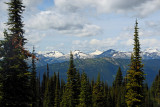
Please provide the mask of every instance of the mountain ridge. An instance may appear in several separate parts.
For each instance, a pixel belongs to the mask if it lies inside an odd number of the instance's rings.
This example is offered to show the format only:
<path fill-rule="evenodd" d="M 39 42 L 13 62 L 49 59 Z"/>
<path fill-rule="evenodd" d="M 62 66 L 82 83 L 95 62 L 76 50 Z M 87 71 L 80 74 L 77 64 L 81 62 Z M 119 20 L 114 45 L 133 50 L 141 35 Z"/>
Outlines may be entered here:
<path fill-rule="evenodd" d="M 72 52 L 74 57 L 74 59 L 86 59 L 101 58 L 106 57 L 115 58 L 126 59 L 130 59 L 131 56 L 131 52 L 126 52 L 118 51 L 111 49 L 108 50 L 103 52 L 98 50 L 95 51 L 90 53 L 84 53 L 81 51 L 80 50 L 76 50 Z M 39 60 L 37 62 L 37 66 L 42 66 L 48 63 L 48 64 L 59 63 L 66 62 L 64 61 L 69 61 L 70 55 L 70 53 L 66 54 L 63 53 L 58 51 L 47 51 L 45 52 L 40 52 L 36 53 L 36 55 Z M 156 49 L 152 49 L 150 48 L 145 50 L 141 53 L 142 59 L 160 59 L 160 51 Z M 28 62 L 31 63 L 31 59 L 29 59 Z"/>

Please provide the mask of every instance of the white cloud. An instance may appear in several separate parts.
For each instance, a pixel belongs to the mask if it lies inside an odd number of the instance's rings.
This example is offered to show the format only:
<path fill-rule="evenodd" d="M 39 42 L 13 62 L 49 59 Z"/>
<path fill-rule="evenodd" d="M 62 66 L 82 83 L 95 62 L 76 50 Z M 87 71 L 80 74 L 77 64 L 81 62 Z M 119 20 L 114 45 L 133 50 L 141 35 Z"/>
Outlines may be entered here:
<path fill-rule="evenodd" d="M 85 10 L 87 8 L 94 8 L 99 13 L 113 13 L 111 12 L 120 13 L 129 13 L 131 12 L 141 17 L 147 16 L 147 15 L 152 13 L 160 9 L 160 0 L 129 0 L 131 1 L 125 0 L 55 0 L 55 6 L 61 10 L 64 11 L 75 12 L 83 9 Z"/>
<path fill-rule="evenodd" d="M 160 20 L 158 21 L 146 21 L 145 24 L 147 27 L 152 28 L 158 28 L 156 27 L 160 28 Z"/>
<path fill-rule="evenodd" d="M 144 0 L 147 1 L 136 8 L 135 9 L 136 11 L 140 11 L 137 13 L 141 16 L 147 16 L 148 14 L 152 14 L 154 12 L 158 10 L 160 10 L 160 0 Z"/>
<path fill-rule="evenodd" d="M 63 14 L 53 11 L 42 11 L 31 18 L 27 23 L 28 23 L 26 27 L 28 28 L 40 30 L 46 30 L 50 29 L 55 30 L 63 34 L 65 34 L 69 35 L 82 37 L 87 36 L 93 36 L 97 35 L 101 33 L 101 28 L 99 26 L 92 24 L 87 23 L 84 18 L 79 15 L 74 13 L 68 14 Z"/>
<path fill-rule="evenodd" d="M 146 47 L 157 48 L 158 47 L 159 49 L 160 45 L 159 42 L 160 44 L 160 40 L 152 38 L 152 39 L 145 38 L 147 39 L 142 39 L 141 38 L 140 43 L 142 47 Z"/>
<path fill-rule="evenodd" d="M 73 46 L 73 50 L 78 49 L 88 52 L 89 51 L 95 51 L 96 49 L 101 50 L 109 49 L 112 48 L 116 48 L 118 44 L 119 40 L 118 38 L 107 38 L 105 39 L 100 39 L 102 40 L 97 39 L 85 40 L 81 41 L 83 40 L 75 40 L 72 42 Z"/>
<path fill-rule="evenodd" d="M 91 45 L 95 46 L 106 47 L 107 46 L 108 47 L 112 47 L 116 45 L 118 41 L 118 39 L 114 38 L 109 38 L 102 40 L 92 39 L 90 42 Z"/>
<path fill-rule="evenodd" d="M 121 45 L 128 46 L 128 47 L 133 45 L 134 42 L 133 39 L 129 39 L 124 41 L 123 42 L 122 40 Z"/>
<path fill-rule="evenodd" d="M 26 29 L 25 32 L 25 36 L 27 40 L 28 40 L 30 45 L 34 45 L 41 41 L 46 35 L 44 32 L 37 32 L 33 30 Z"/>

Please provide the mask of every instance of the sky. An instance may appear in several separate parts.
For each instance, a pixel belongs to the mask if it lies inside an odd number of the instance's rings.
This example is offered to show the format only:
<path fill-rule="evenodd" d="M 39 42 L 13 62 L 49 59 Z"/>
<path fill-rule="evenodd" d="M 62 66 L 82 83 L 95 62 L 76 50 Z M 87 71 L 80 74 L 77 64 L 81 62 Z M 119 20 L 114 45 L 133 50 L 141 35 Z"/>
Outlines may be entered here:
<path fill-rule="evenodd" d="M 87 53 L 92 52 L 96 50 L 105 51 L 109 49 L 114 49 L 120 51 L 133 51 L 133 41 L 134 29 L 136 18 L 138 21 L 139 25 L 139 35 L 141 47 L 142 51 L 148 48 L 159 49 L 160 51 L 160 0 L 23 0 L 24 5 L 26 6 L 25 10 L 23 14 L 23 19 L 25 26 L 25 33 L 24 35 L 27 40 L 26 48 L 31 51 L 33 46 L 35 46 L 37 52 L 42 51 L 59 51 L 64 53 L 68 53 L 75 50 L 80 50 Z M 3 3 L 10 0 L 0 0 L 0 39 L 3 40 L 3 31 L 8 27 L 3 23 L 7 22 L 8 17 L 7 12 L 7 5 Z"/>

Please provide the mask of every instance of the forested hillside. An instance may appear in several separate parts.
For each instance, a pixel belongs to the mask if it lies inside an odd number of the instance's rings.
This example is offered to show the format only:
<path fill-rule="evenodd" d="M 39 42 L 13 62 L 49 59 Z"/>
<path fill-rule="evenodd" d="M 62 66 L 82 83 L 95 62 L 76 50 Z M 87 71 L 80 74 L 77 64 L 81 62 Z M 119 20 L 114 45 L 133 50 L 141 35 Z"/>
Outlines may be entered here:
<path fill-rule="evenodd" d="M 101 79 L 108 82 L 109 85 L 112 85 L 112 83 L 115 77 L 118 68 L 121 67 L 123 76 L 125 76 L 127 71 L 129 67 L 130 61 L 129 59 L 123 59 L 105 58 L 96 58 L 92 59 L 75 59 L 75 63 L 76 67 L 79 71 L 81 73 L 84 71 L 90 78 L 91 79 L 96 79 L 99 72 L 101 75 Z M 160 65 L 160 60 L 158 59 L 151 59 L 149 60 L 142 60 L 142 62 L 144 65 L 144 71 L 146 75 L 146 79 L 145 82 L 147 82 L 150 87 L 154 79 L 158 73 Z M 53 75 L 54 72 L 60 72 L 60 77 L 65 79 L 66 81 L 67 76 L 66 71 L 68 70 L 69 66 L 69 62 L 67 61 L 62 63 L 49 64 L 50 70 L 50 75 Z M 46 66 L 37 67 L 37 73 L 40 72 L 42 78 L 43 73 L 47 71 L 46 70 L 47 66 L 45 65 Z"/>

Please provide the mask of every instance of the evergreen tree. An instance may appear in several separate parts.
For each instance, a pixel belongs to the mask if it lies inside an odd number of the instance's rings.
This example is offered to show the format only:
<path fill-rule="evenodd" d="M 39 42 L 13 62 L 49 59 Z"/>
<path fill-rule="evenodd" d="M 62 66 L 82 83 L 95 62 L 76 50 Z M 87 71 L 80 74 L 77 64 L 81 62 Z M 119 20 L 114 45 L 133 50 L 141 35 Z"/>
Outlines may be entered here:
<path fill-rule="evenodd" d="M 43 103 L 43 107 L 51 107 L 49 105 L 50 101 L 49 94 L 49 80 L 46 81 L 46 86 L 44 96 Z"/>
<path fill-rule="evenodd" d="M 44 93 L 43 103 L 43 107 L 49 107 L 54 106 L 54 104 L 52 105 L 51 101 L 52 103 L 51 96 L 51 89 L 52 77 L 50 80 L 49 75 L 49 67 L 47 63 L 47 74 L 45 82 L 46 85 Z M 54 102 L 54 99 L 53 100 Z"/>
<path fill-rule="evenodd" d="M 35 57 L 35 50 L 33 46 L 32 59 L 32 66 L 31 70 L 32 68 L 31 77 L 31 82 L 30 86 L 31 84 L 32 96 L 32 107 L 38 107 L 38 101 L 37 103 L 38 99 L 38 86 L 37 81 L 38 83 L 36 75 L 36 66 L 35 62 L 36 64 Z"/>
<path fill-rule="evenodd" d="M 54 102 L 54 107 L 60 107 L 60 86 L 59 75 L 59 71 L 58 74 L 56 82 L 55 96 L 55 102 L 54 100 L 55 104 Z"/>
<path fill-rule="evenodd" d="M 109 87 L 108 93 L 107 96 L 107 106 L 105 107 L 114 107 L 115 104 L 113 104 L 113 100 L 111 94 L 112 90 L 111 92 L 112 88 L 113 87 Z"/>
<path fill-rule="evenodd" d="M 109 91 L 107 82 L 105 80 L 104 87 L 104 95 L 105 103 L 105 107 L 107 107 L 107 102 L 108 104 L 107 100 L 108 92 Z"/>
<path fill-rule="evenodd" d="M 41 107 L 42 102 L 41 95 L 41 83 L 40 79 L 41 81 L 40 77 L 40 73 L 39 71 L 39 75 L 37 79 L 37 99 L 38 107 Z"/>
<path fill-rule="evenodd" d="M 64 92 L 61 104 L 62 107 L 76 107 L 74 106 L 78 105 L 78 101 L 77 97 L 78 99 L 78 94 L 76 93 L 77 91 L 77 79 L 76 74 L 77 74 L 73 59 L 73 55 L 71 51 L 70 56 L 70 63 L 69 68 L 67 74 L 68 75 L 67 82 L 65 88 L 65 92 Z"/>
<path fill-rule="evenodd" d="M 43 103 L 45 91 L 47 87 L 47 83 L 46 85 L 47 81 L 47 79 L 46 72 L 43 73 L 42 84 L 41 82 L 42 86 L 41 84 L 41 88 L 40 92 L 41 90 L 40 94 L 41 98 L 40 97 L 41 101 L 41 104 L 39 104 L 43 107 Z"/>
<path fill-rule="evenodd" d="M 81 86 L 80 90 L 81 90 L 80 97 L 79 101 L 80 99 L 79 107 L 91 107 L 91 97 L 90 93 L 89 84 L 87 79 L 87 75 L 83 72 L 81 76 Z"/>
<path fill-rule="evenodd" d="M 62 102 L 62 97 L 64 93 L 65 89 L 65 82 L 62 77 L 60 87 L 60 102 Z"/>
<path fill-rule="evenodd" d="M 141 107 L 143 103 L 144 99 L 143 92 L 143 82 L 145 78 L 144 77 L 143 69 L 143 65 L 141 61 L 140 51 L 140 47 L 138 31 L 138 24 L 136 20 L 134 39 L 134 46 L 133 53 L 131 59 L 130 70 L 126 71 L 128 72 L 127 77 L 127 83 L 126 87 L 127 91 L 126 98 L 126 102 L 128 107 Z"/>
<path fill-rule="evenodd" d="M 81 79 L 79 71 L 77 71 L 76 74 L 76 87 L 75 92 L 76 90 L 75 94 L 76 92 L 76 98 L 74 99 L 77 99 L 77 106 L 79 103 L 79 98 L 81 85 Z"/>
<path fill-rule="evenodd" d="M 103 87 L 101 82 L 100 79 L 100 74 L 98 74 L 97 80 L 93 88 L 92 95 L 92 99 L 93 107 L 104 107 L 105 105 L 105 101 L 104 98 L 105 100 L 104 95 L 104 87 Z"/>
<path fill-rule="evenodd" d="M 127 80 L 125 76 L 123 79 L 121 90 L 121 106 L 123 107 L 127 107 L 125 100 L 126 90 L 126 88 Z"/>
<path fill-rule="evenodd" d="M 121 107 L 121 103 L 122 89 L 121 91 L 122 87 L 122 82 L 123 78 L 121 70 L 120 66 L 116 75 L 116 77 L 113 83 L 113 95 L 114 103 L 116 107 Z"/>
<path fill-rule="evenodd" d="M 6 107 L 10 106 L 15 107 L 19 107 L 21 106 L 26 107 L 30 106 L 31 102 L 31 90 L 29 84 L 30 84 L 29 80 L 30 76 L 29 77 L 30 74 L 28 70 L 28 66 L 26 62 L 24 61 L 28 58 L 28 54 L 29 52 L 24 49 L 25 41 L 26 40 L 23 35 L 24 33 L 23 27 L 24 25 L 22 19 L 22 14 L 25 8 L 21 0 L 10 0 L 10 2 L 6 3 L 9 7 L 8 10 L 9 14 L 8 21 L 6 24 L 8 25 L 8 29 L 9 33 L 8 34 L 6 30 L 4 33 L 4 40 L 2 40 L 0 44 L 1 48 L 2 56 L 3 58 L 1 62 L 1 69 L 0 71 L 4 78 L 3 81 L 3 92 L 2 107 Z"/>
<path fill-rule="evenodd" d="M 154 81 L 153 82 L 150 90 L 152 103 L 153 103 L 153 107 L 155 107 L 160 106 L 160 71 L 159 69 L 159 74 L 156 76 Z"/>
<path fill-rule="evenodd" d="M 146 107 L 152 107 L 152 104 L 149 91 L 148 84 L 146 82 L 144 85 L 144 96 L 145 100 L 143 106 Z"/>
<path fill-rule="evenodd" d="M 113 83 L 113 87 L 118 88 L 120 88 L 121 87 L 123 78 L 121 68 L 119 67 L 117 72 L 116 77 Z"/>
<path fill-rule="evenodd" d="M 60 78 L 56 75 L 55 71 L 53 76 L 52 76 L 50 80 L 49 91 L 49 95 L 50 101 L 49 106 L 52 107 L 54 106 L 55 102 L 55 97 L 56 85 L 57 79 L 58 79 Z M 59 81 L 58 80 L 58 82 L 59 82 Z"/>
<path fill-rule="evenodd" d="M 49 81 L 49 66 L 47 62 L 47 78 Z"/>
<path fill-rule="evenodd" d="M 158 104 L 159 107 L 160 105 L 160 69 L 159 71 L 159 76 L 158 74 L 157 84 L 155 92 L 156 93 L 155 98 L 155 99 Z"/>

